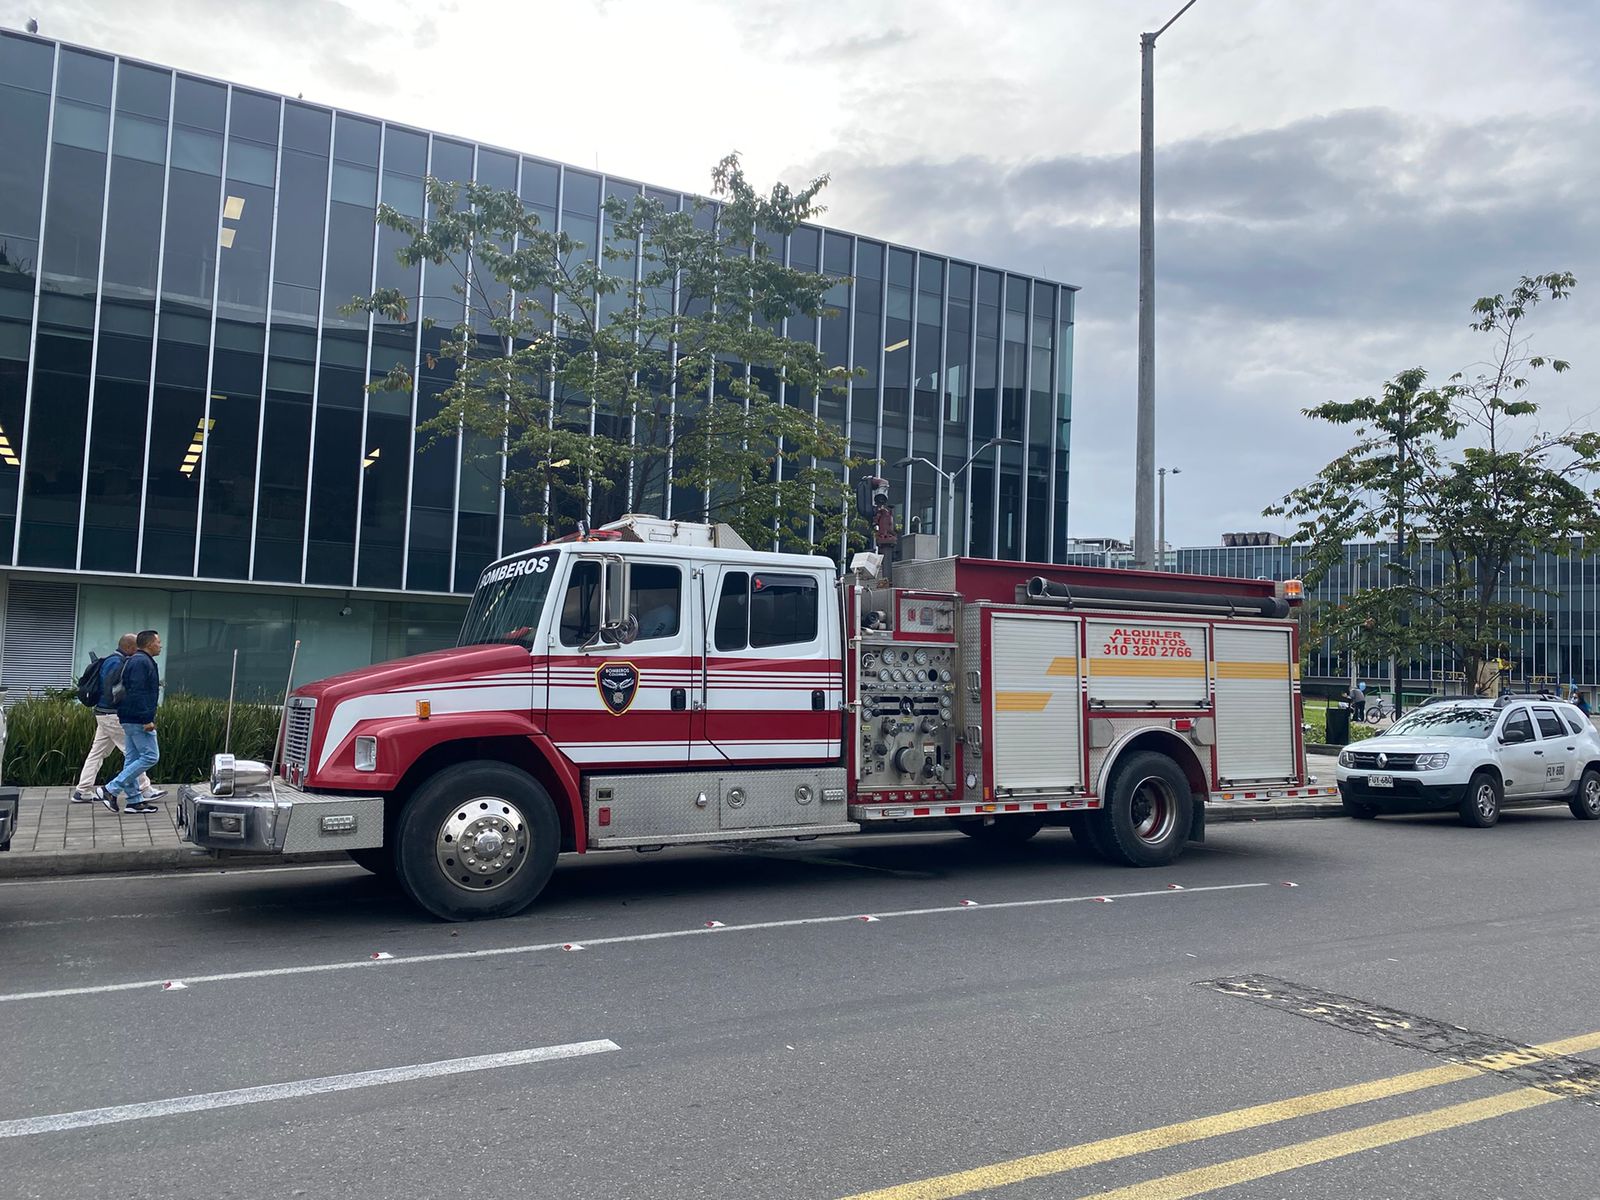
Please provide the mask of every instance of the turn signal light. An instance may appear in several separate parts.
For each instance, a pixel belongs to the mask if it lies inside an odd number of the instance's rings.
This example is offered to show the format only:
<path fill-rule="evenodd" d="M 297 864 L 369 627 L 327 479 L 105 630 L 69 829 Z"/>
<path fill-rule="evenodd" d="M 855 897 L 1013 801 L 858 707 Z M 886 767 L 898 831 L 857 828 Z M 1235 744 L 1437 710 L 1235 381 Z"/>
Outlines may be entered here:
<path fill-rule="evenodd" d="M 420 699 L 416 701 L 415 710 L 417 719 L 422 720 L 428 719 L 431 715 L 431 701 L 426 699 Z"/>

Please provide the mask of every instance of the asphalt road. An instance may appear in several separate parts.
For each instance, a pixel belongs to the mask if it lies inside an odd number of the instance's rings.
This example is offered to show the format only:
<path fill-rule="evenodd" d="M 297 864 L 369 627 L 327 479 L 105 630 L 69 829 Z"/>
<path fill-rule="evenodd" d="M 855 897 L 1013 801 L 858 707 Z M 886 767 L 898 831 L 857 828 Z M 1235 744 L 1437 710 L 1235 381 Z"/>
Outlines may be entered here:
<path fill-rule="evenodd" d="M 1600 1183 L 1600 911 L 1594 901 L 1600 830 L 1560 809 L 1506 814 L 1497 830 L 1469 831 L 1437 817 L 1221 825 L 1171 869 L 1137 872 L 1092 862 L 1059 830 L 1009 853 L 985 849 L 953 833 L 565 861 L 541 906 L 518 920 L 454 927 L 420 918 L 354 867 L 0 883 L 0 1193 L 8 1197 L 847 1197 L 1241 1197 L 1595 1197 Z"/>

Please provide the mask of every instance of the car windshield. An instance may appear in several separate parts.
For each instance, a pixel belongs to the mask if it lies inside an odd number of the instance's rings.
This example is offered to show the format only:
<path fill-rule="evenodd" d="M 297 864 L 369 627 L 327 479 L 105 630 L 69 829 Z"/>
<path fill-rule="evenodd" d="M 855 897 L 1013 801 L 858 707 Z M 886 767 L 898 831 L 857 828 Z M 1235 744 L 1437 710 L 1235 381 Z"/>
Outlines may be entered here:
<path fill-rule="evenodd" d="M 513 642 L 531 648 L 545 604 L 558 552 L 548 552 L 489 568 L 481 578 L 463 622 L 457 645 L 462 646 Z"/>
<path fill-rule="evenodd" d="M 1439 705 L 1422 708 L 1398 720 L 1387 732 L 1388 736 L 1445 737 L 1482 739 L 1488 737 L 1498 714 L 1493 708 L 1483 706 Z"/>

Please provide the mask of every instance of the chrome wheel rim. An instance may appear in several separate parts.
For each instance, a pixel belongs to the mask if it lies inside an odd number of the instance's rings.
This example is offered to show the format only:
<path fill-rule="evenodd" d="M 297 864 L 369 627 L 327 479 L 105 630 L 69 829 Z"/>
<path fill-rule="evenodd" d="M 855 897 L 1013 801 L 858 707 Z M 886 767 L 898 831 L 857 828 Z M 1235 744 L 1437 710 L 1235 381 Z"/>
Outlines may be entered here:
<path fill-rule="evenodd" d="M 453 808 L 438 830 L 435 842 L 436 861 L 443 876 L 460 889 L 475 892 L 491 891 L 507 883 L 525 861 L 529 843 L 529 830 L 524 816 L 516 806 L 503 798 L 484 796 L 474 798 Z"/>
<path fill-rule="evenodd" d="M 1177 805 L 1171 788 L 1166 780 L 1152 776 L 1141 780 L 1134 786 L 1130 807 L 1130 816 L 1135 836 L 1146 844 L 1160 844 L 1170 835 L 1175 825 Z"/>
<path fill-rule="evenodd" d="M 1482 783 L 1478 789 L 1476 801 L 1477 812 L 1481 818 L 1486 819 L 1492 818 L 1497 811 L 1498 805 L 1493 786 L 1488 783 Z"/>

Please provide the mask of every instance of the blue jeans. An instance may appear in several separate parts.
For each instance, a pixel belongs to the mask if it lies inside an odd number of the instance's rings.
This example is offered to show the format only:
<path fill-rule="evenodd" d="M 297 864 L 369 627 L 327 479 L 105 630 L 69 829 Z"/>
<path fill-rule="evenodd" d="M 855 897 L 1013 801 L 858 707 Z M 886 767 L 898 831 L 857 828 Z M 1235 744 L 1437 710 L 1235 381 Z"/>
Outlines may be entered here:
<path fill-rule="evenodd" d="M 159 749 L 155 730 L 146 731 L 142 725 L 123 722 L 122 727 L 126 739 L 125 748 L 125 762 L 123 771 L 106 785 L 106 790 L 120 797 L 142 797 L 137 784 L 138 777 L 159 762 Z"/>

